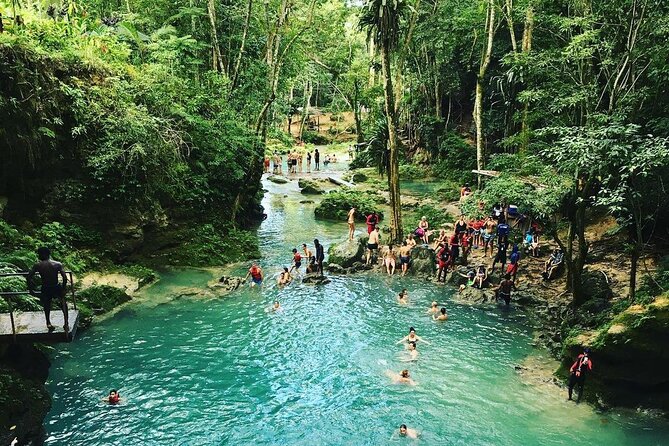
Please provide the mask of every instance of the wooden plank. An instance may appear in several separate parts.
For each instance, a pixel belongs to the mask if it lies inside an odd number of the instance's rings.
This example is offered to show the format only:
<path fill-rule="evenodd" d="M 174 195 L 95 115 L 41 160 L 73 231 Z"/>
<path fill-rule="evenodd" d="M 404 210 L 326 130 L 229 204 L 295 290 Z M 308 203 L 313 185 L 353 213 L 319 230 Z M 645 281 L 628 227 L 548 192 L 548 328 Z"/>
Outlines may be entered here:
<path fill-rule="evenodd" d="M 46 326 L 44 312 L 15 312 L 14 316 L 17 333 L 16 334 L 16 342 L 68 342 L 74 339 L 79 320 L 79 310 L 69 309 L 68 316 L 70 329 L 66 336 L 63 328 L 64 320 L 62 311 L 56 310 L 52 310 L 51 315 L 51 322 L 55 327 L 55 331 L 49 332 Z M 0 343 L 10 343 L 14 341 L 9 313 L 0 314 Z"/>

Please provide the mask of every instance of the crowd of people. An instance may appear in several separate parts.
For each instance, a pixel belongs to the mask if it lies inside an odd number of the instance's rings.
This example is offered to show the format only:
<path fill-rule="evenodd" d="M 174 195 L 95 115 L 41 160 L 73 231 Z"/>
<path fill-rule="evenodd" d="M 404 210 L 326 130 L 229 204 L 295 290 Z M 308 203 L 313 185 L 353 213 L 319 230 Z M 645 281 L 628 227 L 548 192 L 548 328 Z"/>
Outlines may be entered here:
<path fill-rule="evenodd" d="M 321 171 L 321 154 L 318 148 L 314 148 L 313 154 L 311 151 L 303 152 L 296 149 L 291 151 L 285 155 L 276 151 L 271 155 L 265 155 L 263 163 L 264 173 L 271 173 L 275 175 L 284 175 L 284 170 L 283 166 L 285 160 L 287 168 L 287 174 L 292 174 L 311 173 L 313 163 L 313 171 Z M 335 153 L 324 155 L 323 162 L 324 167 L 325 166 L 339 162 Z"/>

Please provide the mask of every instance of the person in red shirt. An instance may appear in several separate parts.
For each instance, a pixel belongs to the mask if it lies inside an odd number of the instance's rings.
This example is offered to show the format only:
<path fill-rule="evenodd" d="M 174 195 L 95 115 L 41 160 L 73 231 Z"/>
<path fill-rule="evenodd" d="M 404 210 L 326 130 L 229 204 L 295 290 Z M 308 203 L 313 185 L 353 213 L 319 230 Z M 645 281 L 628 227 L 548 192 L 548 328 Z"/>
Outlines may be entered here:
<path fill-rule="evenodd" d="M 454 233 L 450 238 L 449 242 L 450 248 L 450 267 L 455 267 L 455 263 L 459 256 L 460 252 L 460 240 L 458 234 Z"/>
<path fill-rule="evenodd" d="M 592 361 L 589 356 L 590 352 L 590 348 L 585 348 L 582 354 L 578 355 L 574 363 L 570 369 L 570 373 L 571 373 L 568 384 L 568 400 L 572 400 L 572 395 L 574 387 L 578 386 L 578 395 L 577 402 L 580 402 L 583 393 L 585 378 L 587 374 L 591 371 L 593 366 Z"/>
<path fill-rule="evenodd" d="M 302 257 L 296 248 L 292 249 L 293 255 L 293 264 L 290 270 L 291 273 L 294 270 L 298 272 L 301 266 L 301 261 Z"/>
<path fill-rule="evenodd" d="M 470 225 L 473 230 L 473 243 L 474 249 L 477 249 L 482 245 L 481 230 L 483 226 L 483 221 L 481 220 L 474 220 Z"/>
<path fill-rule="evenodd" d="M 368 234 L 370 234 L 374 229 L 380 220 L 378 214 L 377 216 L 376 212 L 372 212 L 371 214 L 367 215 L 366 220 Z"/>

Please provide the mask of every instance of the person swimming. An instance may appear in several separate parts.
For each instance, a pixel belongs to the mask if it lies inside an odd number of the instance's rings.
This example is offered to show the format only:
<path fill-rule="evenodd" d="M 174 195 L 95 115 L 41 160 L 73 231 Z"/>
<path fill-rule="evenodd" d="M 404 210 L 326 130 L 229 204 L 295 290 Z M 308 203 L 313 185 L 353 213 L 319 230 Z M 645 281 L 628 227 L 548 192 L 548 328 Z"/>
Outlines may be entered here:
<path fill-rule="evenodd" d="M 107 402 L 111 405 L 119 404 L 121 400 L 119 392 L 115 389 L 114 389 L 109 392 L 109 393 L 108 397 L 102 400 Z"/>
<path fill-rule="evenodd" d="M 278 285 L 285 285 L 289 284 L 292 280 L 292 277 L 287 267 L 284 267 L 277 281 Z"/>
<path fill-rule="evenodd" d="M 399 374 L 388 370 L 386 374 L 392 381 L 395 384 L 408 384 L 414 386 L 417 384 L 411 377 L 408 369 L 403 369 Z"/>
<path fill-rule="evenodd" d="M 252 280 L 250 286 L 262 286 L 263 278 L 263 273 L 262 269 L 258 266 L 257 262 L 254 262 L 248 272 L 244 280 L 245 282 L 250 276 Z"/>
<path fill-rule="evenodd" d="M 446 312 L 446 308 L 442 307 L 440 311 L 440 313 L 437 317 L 434 313 L 432 316 L 434 321 L 446 321 L 448 318 L 448 316 Z"/>
<path fill-rule="evenodd" d="M 411 341 L 407 344 L 408 350 L 407 355 L 405 359 L 402 359 L 402 362 L 409 362 L 417 360 L 418 356 L 417 346 L 415 341 Z"/>
<path fill-rule="evenodd" d="M 418 433 L 415 429 L 409 428 L 408 428 L 406 424 L 402 424 L 399 429 L 399 436 L 401 437 L 405 437 L 413 439 L 417 439 L 418 437 Z"/>
<path fill-rule="evenodd" d="M 415 344 L 420 341 L 420 342 L 424 342 L 425 344 L 430 345 L 430 343 L 417 335 L 415 330 L 414 327 L 410 327 L 409 332 L 410 333 L 395 344 L 400 344 L 405 342 L 409 344 L 413 343 Z"/>
<path fill-rule="evenodd" d="M 409 299 L 408 292 L 406 289 L 404 289 L 399 293 L 398 298 L 398 303 L 402 304 L 406 304 L 405 305 L 409 303 Z"/>
<path fill-rule="evenodd" d="M 427 314 L 435 314 L 439 312 L 438 305 L 439 304 L 435 301 L 433 301 L 430 308 L 427 310 Z"/>

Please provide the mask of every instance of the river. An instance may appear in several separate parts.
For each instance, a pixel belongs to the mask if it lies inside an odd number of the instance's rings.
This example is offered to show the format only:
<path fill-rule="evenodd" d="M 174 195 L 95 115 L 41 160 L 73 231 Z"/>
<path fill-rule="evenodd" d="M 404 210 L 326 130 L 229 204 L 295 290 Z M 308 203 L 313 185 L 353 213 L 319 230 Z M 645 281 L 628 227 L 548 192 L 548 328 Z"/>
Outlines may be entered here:
<path fill-rule="evenodd" d="M 280 290 L 271 279 L 263 290 L 245 288 L 223 298 L 179 297 L 185 289 L 204 288 L 213 275 L 209 270 L 163 270 L 160 282 L 146 289 L 134 302 L 80 335 L 74 343 L 57 347 L 48 384 L 54 403 L 46 422 L 49 445 L 371 445 L 400 444 L 453 445 L 669 445 L 669 426 L 665 421 L 640 413 L 618 412 L 596 413 L 589 405 L 565 402 L 565 393 L 554 387 L 529 385 L 513 368 L 529 355 L 540 354 L 532 346 L 532 335 L 522 312 L 494 307 L 479 308 L 452 303 L 450 288 L 415 279 L 374 275 L 332 277 L 332 283 L 317 288 L 296 282 Z M 258 231 L 263 257 L 261 263 L 268 276 L 275 276 L 281 266 L 289 264 L 292 248 L 317 237 L 327 246 L 345 236 L 346 225 L 314 221 L 314 203 L 303 203 L 295 182 L 283 185 L 265 182 L 267 192 L 263 201 L 268 217 Z M 420 344 L 418 361 L 406 363 L 404 345 L 396 345 L 412 325 L 431 345 Z M 433 299 L 447 306 L 450 319 L 445 323 L 434 323 L 425 312 Z M 418 386 L 393 385 L 384 373 L 409 368 Z M 421 432 L 418 441 L 390 437 L 402 422 Z M 100 401 L 111 388 L 118 388 L 124 402 L 112 407 Z M 411 305 L 399 306 L 394 297 L 403 287 L 409 290 Z M 285 309 L 277 314 L 266 311 L 276 298 Z M 248 266 L 239 264 L 226 271 L 243 274 Z"/>

